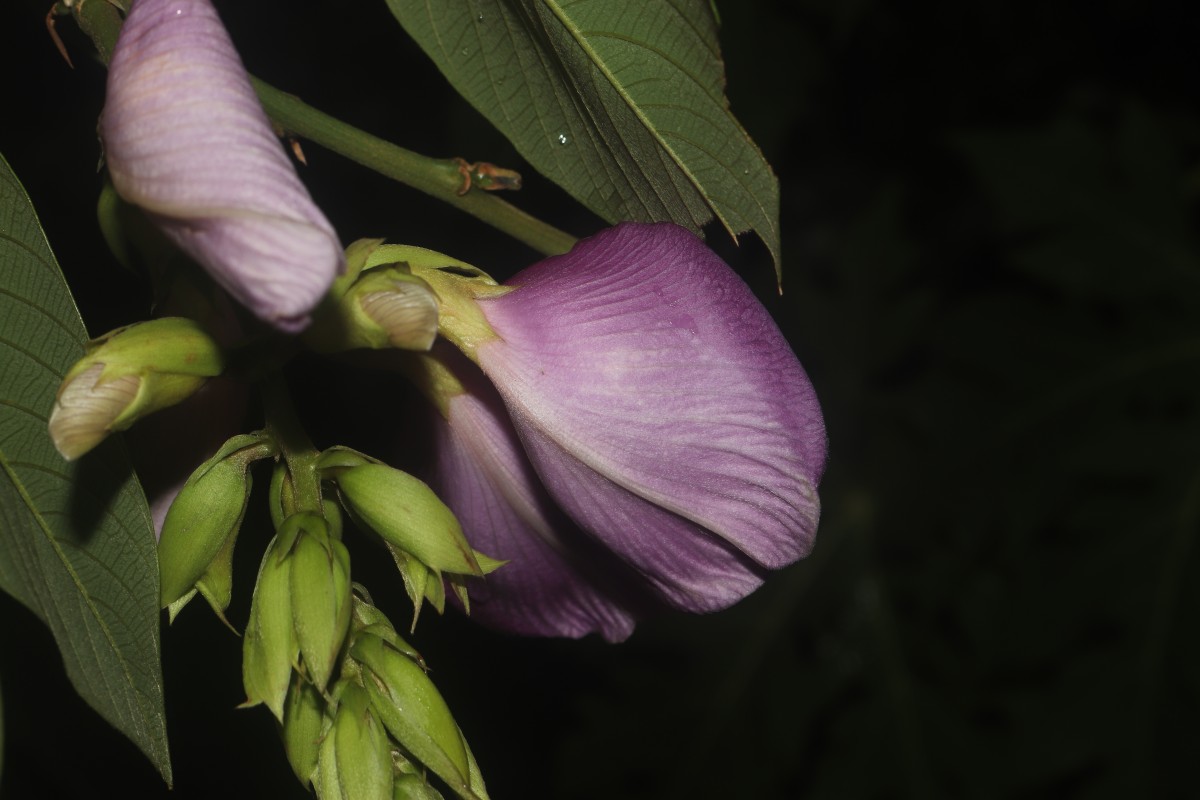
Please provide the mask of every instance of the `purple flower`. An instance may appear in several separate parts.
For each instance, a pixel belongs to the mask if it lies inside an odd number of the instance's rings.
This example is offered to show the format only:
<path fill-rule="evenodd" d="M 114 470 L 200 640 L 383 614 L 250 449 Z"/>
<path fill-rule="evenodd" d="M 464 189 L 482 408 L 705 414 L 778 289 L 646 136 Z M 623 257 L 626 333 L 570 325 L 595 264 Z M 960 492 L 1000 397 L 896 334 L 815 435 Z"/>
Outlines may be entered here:
<path fill-rule="evenodd" d="M 512 291 L 477 300 L 489 334 L 473 328 L 458 339 L 499 391 L 524 451 L 550 497 L 577 526 L 635 570 L 658 598 L 679 609 L 700 612 L 725 608 L 759 587 L 766 572 L 788 565 L 811 551 L 819 514 L 817 485 L 825 463 L 826 437 L 819 405 L 807 376 L 771 318 L 744 283 L 694 235 L 675 225 L 625 223 L 581 242 L 569 253 L 538 263 L 507 282 Z M 486 579 L 497 583 L 506 570 L 521 569 L 524 588 L 570 582 L 560 568 L 544 560 L 521 568 L 515 559 L 524 549 L 544 550 L 526 526 L 511 524 L 514 514 L 527 521 L 512 493 L 538 494 L 537 486 L 500 418 L 482 395 L 456 397 L 447 416 L 454 436 L 443 437 L 456 481 L 475 469 L 485 476 L 470 503 L 452 505 L 478 550 L 515 561 Z M 563 629 L 531 622 L 544 633 L 564 633 Z M 549 531 L 560 531 L 562 523 L 546 517 Z"/>
<path fill-rule="evenodd" d="M 144 210 L 173 242 L 199 262 L 218 283 L 261 318 L 284 331 L 300 331 L 343 263 L 342 249 L 331 225 L 310 198 L 273 131 L 225 29 L 209 0 L 135 0 L 123 27 L 110 62 L 106 103 L 100 126 L 108 169 L 118 194 Z"/>
<path fill-rule="evenodd" d="M 579 637 L 596 631 L 611 642 L 627 639 L 635 624 L 630 601 L 638 595 L 630 583 L 629 569 L 581 532 L 551 500 L 526 457 L 498 394 L 474 365 L 452 351 L 439 354 L 445 365 L 453 364 L 454 376 L 466 386 L 441 401 L 443 414 L 435 424 L 436 462 L 432 484 L 465 527 L 473 548 L 509 562 L 485 578 L 469 583 L 471 616 L 486 625 L 515 634 Z"/>

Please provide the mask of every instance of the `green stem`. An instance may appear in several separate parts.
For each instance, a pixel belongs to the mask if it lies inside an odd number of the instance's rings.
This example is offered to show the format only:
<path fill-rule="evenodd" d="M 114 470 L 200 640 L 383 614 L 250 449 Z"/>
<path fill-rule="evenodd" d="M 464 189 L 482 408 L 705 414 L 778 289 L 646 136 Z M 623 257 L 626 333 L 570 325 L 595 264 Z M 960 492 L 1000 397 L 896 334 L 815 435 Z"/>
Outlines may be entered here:
<path fill-rule="evenodd" d="M 255 78 L 250 78 L 268 115 L 286 131 L 314 142 L 388 177 L 408 185 L 470 214 L 547 255 L 563 254 L 574 245 L 576 238 L 540 220 L 492 194 L 474 190 L 458 195 L 464 181 L 455 159 L 435 159 L 405 149 L 346 124 Z M 121 15 L 113 4 L 104 0 L 72 3 L 71 11 L 83 31 L 92 39 L 102 59 L 107 65 L 121 25 Z"/>
<path fill-rule="evenodd" d="M 555 255 L 568 251 L 576 241 L 574 237 L 532 216 L 495 195 L 473 190 L 459 196 L 463 178 L 456 159 L 436 159 L 410 151 L 348 125 L 253 77 L 252 82 L 268 115 L 287 131 L 312 141 L 388 177 L 410 186 L 466 212 L 508 234 L 546 255 Z"/>
<path fill-rule="evenodd" d="M 258 384 L 264 407 L 267 429 L 277 444 L 285 460 L 291 477 L 297 510 L 314 512 L 323 516 L 320 475 L 317 465 L 319 454 L 306 433 L 299 419 L 282 373 L 277 371 L 269 373 Z"/>

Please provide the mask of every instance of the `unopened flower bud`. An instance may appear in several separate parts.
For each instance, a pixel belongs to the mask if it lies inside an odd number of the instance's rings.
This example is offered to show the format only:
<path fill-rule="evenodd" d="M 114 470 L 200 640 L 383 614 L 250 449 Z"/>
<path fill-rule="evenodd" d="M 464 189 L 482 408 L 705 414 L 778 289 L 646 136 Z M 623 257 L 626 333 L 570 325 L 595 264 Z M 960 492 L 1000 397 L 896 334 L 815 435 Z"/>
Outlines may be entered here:
<path fill-rule="evenodd" d="M 447 705 L 422 668 L 412 659 L 390 646 L 381 638 L 367 634 L 358 636 L 349 653 L 369 674 L 364 682 L 373 708 L 391 735 L 404 748 L 462 797 L 475 797 L 470 784 L 470 765 L 466 745 Z"/>
<path fill-rule="evenodd" d="M 249 467 L 256 460 L 273 456 L 275 444 L 254 433 L 234 437 L 225 443 L 214 456 L 197 468 L 188 479 L 167 512 L 158 548 L 160 571 L 160 602 L 163 607 L 169 606 L 188 592 L 212 572 L 211 579 L 205 584 L 203 593 L 220 613 L 228 606 L 231 576 L 232 543 L 241 525 L 252 483 Z M 225 549 L 229 558 L 218 558 Z"/>
<path fill-rule="evenodd" d="M 247 696 L 246 706 L 265 703 L 279 720 L 283 720 L 284 706 L 293 668 L 299 657 L 299 646 L 293 625 L 291 575 L 291 560 L 286 548 L 280 546 L 281 538 L 278 534 L 269 546 L 260 567 L 243 642 L 243 681 Z"/>
<path fill-rule="evenodd" d="M 341 692 L 331 731 L 327 735 L 333 737 L 333 753 L 336 760 L 340 797 L 344 800 L 391 800 L 393 789 L 392 781 L 393 773 L 390 745 L 386 731 L 371 706 L 367 692 L 357 684 L 347 682 Z"/>
<path fill-rule="evenodd" d="M 310 786 L 317 768 L 322 733 L 327 724 L 325 716 L 326 704 L 321 695 L 311 683 L 302 679 L 292 681 L 286 697 L 281 732 L 288 760 L 299 780 L 306 786 Z"/>
<path fill-rule="evenodd" d="M 56 448 L 68 461 L 78 458 L 99 444 L 109 433 L 127 429 L 142 417 L 182 401 L 197 391 L 208 378 L 220 374 L 224 367 L 223 356 L 216 342 L 194 321 L 180 317 L 169 317 L 136 324 L 119 329 L 91 342 L 86 356 L 69 370 L 59 389 L 49 421 L 49 430 Z"/>
<path fill-rule="evenodd" d="M 320 800 L 342 800 L 341 782 L 338 768 L 336 750 L 336 737 L 334 733 L 333 720 L 329 719 L 319 746 L 318 765 L 313 782 L 315 793 Z"/>
<path fill-rule="evenodd" d="M 325 519 L 315 514 L 300 512 L 285 521 L 281 534 L 290 526 L 300 529 L 290 556 L 291 608 L 295 633 L 309 679 L 321 690 L 325 688 L 332 674 L 338 655 L 349 629 L 351 605 L 350 564 L 349 554 L 344 544 L 330 536 Z"/>
<path fill-rule="evenodd" d="M 410 475 L 382 464 L 367 463 L 344 471 L 336 479 L 341 494 L 350 511 L 388 543 L 409 554 L 431 569 L 460 574 L 482 575 L 483 571 L 465 538 L 457 519 L 425 483 Z"/>
<path fill-rule="evenodd" d="M 110 60 L 105 108 L 99 125 L 113 186 L 125 200 L 142 208 L 168 238 L 200 264 L 216 281 L 263 320 L 287 332 L 301 331 L 342 265 L 343 252 L 331 224 L 313 202 L 271 128 L 238 55 L 211 1 L 138 0 L 130 9 Z"/>

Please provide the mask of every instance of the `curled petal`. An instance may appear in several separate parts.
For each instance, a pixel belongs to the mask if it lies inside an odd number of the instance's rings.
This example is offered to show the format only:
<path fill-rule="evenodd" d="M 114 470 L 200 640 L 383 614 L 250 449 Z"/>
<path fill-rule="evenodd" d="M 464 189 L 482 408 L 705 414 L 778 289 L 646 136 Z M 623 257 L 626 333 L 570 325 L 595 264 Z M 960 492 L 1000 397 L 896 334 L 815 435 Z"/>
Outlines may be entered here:
<path fill-rule="evenodd" d="M 122 29 L 110 63 L 107 99 L 100 126 L 108 167 L 119 195 L 148 212 L 168 237 L 206 269 L 218 283 L 261 318 L 284 330 L 295 331 L 306 326 L 309 313 L 324 294 L 343 262 L 343 253 L 332 226 L 312 201 L 271 128 L 230 39 L 209 0 L 136 0 Z"/>
<path fill-rule="evenodd" d="M 805 556 L 811 548 L 820 511 L 816 488 L 824 466 L 826 441 L 821 411 L 809 380 L 774 322 L 746 285 L 696 237 L 675 225 L 624 223 L 579 243 L 570 253 L 541 262 L 513 278 L 511 293 L 479 302 L 498 338 L 478 346 L 478 362 L 500 391 L 535 468 L 555 500 L 581 526 L 649 578 L 665 599 L 684 610 L 710 610 L 731 604 L 759 585 L 762 569 L 777 569 Z"/>
<path fill-rule="evenodd" d="M 633 631 L 634 621 L 618 582 L 626 568 L 591 542 L 555 508 L 530 466 L 496 392 L 482 380 L 473 382 L 473 392 L 455 396 L 448 403 L 448 419 L 436 421 L 437 452 L 436 487 L 459 519 L 473 547 L 509 563 L 484 578 L 469 582 L 471 617 L 495 628 L 518 634 L 578 637 L 597 631 L 608 641 L 622 641 Z"/>
<path fill-rule="evenodd" d="M 106 365 L 97 362 L 77 375 L 60 389 L 50 416 L 48 426 L 55 447 L 68 461 L 77 458 L 97 446 L 113 429 L 116 422 L 137 399 L 144 379 L 136 375 L 124 375 L 109 381 L 101 381 Z"/>
<path fill-rule="evenodd" d="M 410 283 L 395 283 L 390 291 L 379 291 L 364 295 L 361 302 L 364 313 L 387 332 L 389 342 L 394 347 L 419 350 L 428 350 L 436 339 L 438 309 L 436 299 L 427 289 Z"/>

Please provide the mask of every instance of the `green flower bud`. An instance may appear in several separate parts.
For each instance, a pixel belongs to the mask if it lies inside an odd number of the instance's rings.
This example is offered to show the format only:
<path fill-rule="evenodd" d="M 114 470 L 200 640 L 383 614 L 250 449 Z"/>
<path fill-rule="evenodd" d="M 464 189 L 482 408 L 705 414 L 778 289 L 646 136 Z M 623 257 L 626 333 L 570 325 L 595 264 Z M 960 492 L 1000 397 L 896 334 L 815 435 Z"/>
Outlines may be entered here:
<path fill-rule="evenodd" d="M 259 572 L 243 642 L 243 681 L 247 696 L 245 707 L 265 703 L 279 721 L 283 720 L 284 702 L 289 688 L 292 670 L 299 658 L 299 645 L 293 624 L 291 575 L 292 561 L 286 548 L 281 547 L 281 536 L 277 534 L 266 551 Z"/>
<path fill-rule="evenodd" d="M 325 716 L 326 704 L 321 695 L 311 683 L 298 677 L 291 682 L 285 702 L 281 732 L 288 760 L 299 780 L 306 786 L 311 785 L 317 768 L 322 734 L 329 723 Z"/>
<path fill-rule="evenodd" d="M 393 791 L 393 770 L 388 737 L 378 717 L 372 709 L 369 697 L 361 686 L 349 682 L 342 691 L 332 727 L 333 746 L 342 798 L 346 800 L 391 800 Z"/>
<path fill-rule="evenodd" d="M 187 480 L 167 512 L 158 546 L 161 583 L 160 600 L 162 607 L 170 606 L 196 586 L 220 614 L 228 606 L 231 589 L 231 570 L 233 546 L 243 518 L 252 483 L 249 467 L 254 461 L 275 455 L 275 445 L 261 434 L 245 434 L 231 438 L 208 460 L 199 466 Z"/>
<path fill-rule="evenodd" d="M 454 515 L 425 483 L 410 475 L 385 465 L 369 463 L 343 471 L 336 479 L 342 497 L 351 512 L 389 544 L 414 557 L 432 570 L 479 576 L 484 574 Z"/>
<path fill-rule="evenodd" d="M 373 708 L 393 738 L 406 750 L 437 775 L 462 798 L 477 798 L 470 786 L 470 765 L 464 740 L 445 702 L 424 671 L 415 661 L 387 644 L 383 639 L 369 634 L 358 636 L 351 648 L 351 657 L 363 666 L 365 686 Z"/>
<path fill-rule="evenodd" d="M 188 318 L 170 317 L 137 324 L 116 330 L 90 343 L 87 354 L 69 370 L 58 391 L 49 422 L 50 434 L 56 448 L 68 461 L 78 458 L 99 444 L 109 433 L 126 429 L 139 419 L 153 412 L 180 402 L 196 392 L 208 378 L 220 374 L 224 367 L 223 357 L 219 347 L 198 324 Z"/>
<path fill-rule="evenodd" d="M 290 557 L 291 605 L 294 629 L 308 677 L 320 690 L 324 690 L 333 672 L 339 652 L 349 630 L 351 605 L 350 564 L 349 553 L 340 541 L 331 537 L 325 519 L 315 514 L 302 512 L 294 515 L 284 522 L 284 529 L 292 526 L 300 530 Z"/>

